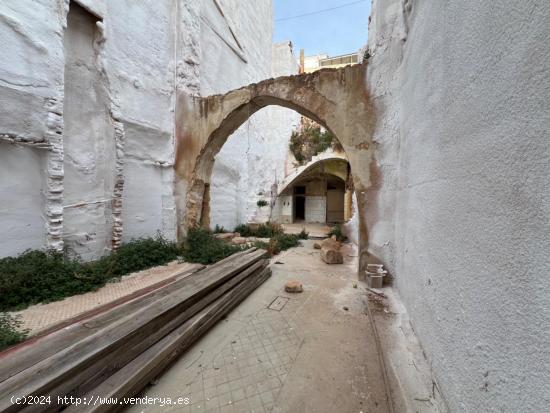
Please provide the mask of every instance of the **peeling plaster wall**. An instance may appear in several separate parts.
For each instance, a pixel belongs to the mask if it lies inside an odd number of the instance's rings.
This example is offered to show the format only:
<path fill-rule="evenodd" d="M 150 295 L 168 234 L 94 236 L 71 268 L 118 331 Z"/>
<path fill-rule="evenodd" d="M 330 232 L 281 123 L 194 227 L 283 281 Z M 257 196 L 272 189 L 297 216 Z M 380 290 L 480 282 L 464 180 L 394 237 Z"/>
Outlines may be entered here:
<path fill-rule="evenodd" d="M 550 405 L 550 281 L 548 277 L 550 266 L 550 151 L 549 147 L 550 103 L 550 52 L 550 3 L 531 0 L 491 2 L 374 1 L 369 36 L 368 88 L 375 97 L 378 125 L 375 131 L 376 154 L 371 176 L 373 187 L 367 192 L 367 218 L 369 222 L 369 247 L 391 270 L 437 380 L 438 385 L 452 412 L 544 412 Z"/>
<path fill-rule="evenodd" d="M 123 156 L 124 166 L 124 180 L 122 221 L 124 229 L 123 236 L 124 241 L 160 233 L 170 240 L 175 240 L 175 204 L 173 194 L 173 173 L 174 143 L 173 134 L 174 122 L 173 117 L 175 77 L 175 49 L 177 21 L 176 1 L 141 2 L 138 7 L 135 2 L 128 0 L 107 2 L 108 17 L 105 53 L 107 59 L 113 96 L 119 108 L 119 116 L 124 128 L 125 136 Z"/>
<path fill-rule="evenodd" d="M 73 3 L 70 7 L 64 39 L 65 70 L 64 77 L 64 119 L 63 142 L 64 149 L 63 238 L 66 246 L 86 260 L 96 259 L 110 249 L 112 236 L 112 196 L 114 188 L 115 158 L 116 151 L 114 133 L 109 111 L 109 95 L 103 78 L 100 73 L 98 54 L 96 17 L 92 15 L 83 8 Z"/>
<path fill-rule="evenodd" d="M 5 0 L 0 7 L 0 37 L 3 41 L 0 50 L 0 129 L 0 195 L 2 200 L 0 228 L 3 238 L 0 247 L 0 257 L 16 254 L 30 248 L 47 245 L 57 247 L 61 238 L 57 218 L 62 212 L 58 196 L 60 185 L 57 177 L 62 169 L 62 152 L 59 148 L 59 114 L 62 109 L 62 94 L 59 87 L 62 83 L 63 74 L 62 24 L 64 19 L 62 11 L 52 7 L 49 1 L 22 2 L 15 0 Z M 15 147 L 6 142 L 20 142 Z"/>
<path fill-rule="evenodd" d="M 231 230 L 240 223 L 257 221 L 261 222 L 269 219 L 271 212 L 271 206 L 258 208 L 257 201 L 261 199 L 271 202 L 273 187 L 284 178 L 286 160 L 288 156 L 288 144 L 292 130 L 299 124 L 300 114 L 286 108 L 271 106 L 252 115 L 228 140 L 216 157 L 213 171 L 210 191 L 211 197 L 211 228 L 219 225 Z M 215 82 L 209 79 L 208 92 L 202 94 L 220 93 L 261 79 L 297 73 L 298 67 L 289 42 L 271 45 L 271 38 L 265 35 L 250 38 L 243 36 L 241 42 L 246 51 L 255 50 L 256 58 L 245 65 L 227 46 L 229 62 L 233 61 L 236 68 L 232 77 L 234 84 L 228 85 L 225 77 L 216 79 L 220 84 L 215 87 Z M 255 33 L 259 32 L 251 26 L 262 20 L 261 27 L 270 27 L 272 23 L 269 2 L 265 2 L 265 11 L 260 13 L 256 3 L 249 10 L 245 3 L 240 3 L 239 17 L 230 21 L 240 21 L 240 26 L 236 26 L 235 31 L 238 37 L 239 30 L 251 30 Z M 203 64 L 220 66 L 220 60 Z M 231 70 L 231 66 L 224 61 L 224 71 Z M 208 38 L 208 31 L 203 34 Z"/>
<path fill-rule="evenodd" d="M 86 259 L 97 258 L 122 241 L 161 233 L 168 239 L 176 239 L 176 203 L 174 195 L 174 125 L 175 91 L 206 95 L 231 89 L 272 76 L 271 30 L 263 30 L 272 24 L 272 5 L 270 0 L 248 3 L 231 0 L 160 1 L 150 2 L 87 0 L 22 2 L 7 0 L 0 5 L 0 33 L 4 46 L 0 53 L 0 120 L 0 147 L 1 151 L 0 182 L 4 204 L 0 230 L 6 235 L 0 247 L 0 256 L 17 254 L 28 248 L 51 247 L 61 249 L 64 242 Z M 77 2 L 98 20 L 92 40 L 93 60 L 85 64 L 97 72 L 81 81 L 64 83 L 65 54 L 63 49 L 69 5 Z M 241 168 L 244 157 L 241 131 L 241 142 L 227 148 L 225 156 L 226 169 L 222 169 L 225 195 L 236 199 L 224 208 L 235 223 L 247 220 L 246 192 L 271 187 L 273 172 L 261 172 L 258 180 L 249 185 L 247 168 Z M 271 114 L 260 114 L 252 137 L 264 151 L 270 151 L 274 131 L 260 126 L 271 122 Z M 25 197 L 7 193 L 15 182 L 24 182 Z M 63 124 L 63 101 L 64 93 L 74 97 Z M 286 59 L 277 70 L 292 72 L 290 54 L 286 49 Z M 92 121 L 82 106 L 92 107 L 102 120 Z M 90 96 L 88 104 L 75 107 L 79 96 Z"/>

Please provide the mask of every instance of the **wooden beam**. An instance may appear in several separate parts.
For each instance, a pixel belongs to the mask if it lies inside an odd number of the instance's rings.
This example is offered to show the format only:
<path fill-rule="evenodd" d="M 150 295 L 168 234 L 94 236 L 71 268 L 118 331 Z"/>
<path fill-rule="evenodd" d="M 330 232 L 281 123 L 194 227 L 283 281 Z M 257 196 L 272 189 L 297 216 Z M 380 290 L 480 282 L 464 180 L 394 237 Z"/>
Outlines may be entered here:
<path fill-rule="evenodd" d="M 95 397 L 104 398 L 116 398 L 131 397 L 139 393 L 144 388 L 171 363 L 176 359 L 217 322 L 226 315 L 269 277 L 271 273 L 270 268 L 265 268 L 244 281 L 231 291 L 190 319 L 129 363 L 84 396 L 91 399 Z M 103 404 L 84 406 L 70 406 L 64 411 L 70 413 L 77 412 L 94 413 L 115 411 L 125 406 Z"/>
<path fill-rule="evenodd" d="M 106 325 L 102 321 L 95 325 L 93 322 L 85 323 L 91 334 L 59 351 L 0 383 L 0 412 L 18 411 L 22 407 L 13 405 L 10 400 L 11 396 L 21 397 L 46 394 L 66 380 L 105 357 L 116 348 L 122 346 L 132 346 L 143 340 L 153 331 L 168 322 L 181 312 L 194 305 L 213 290 L 261 259 L 266 251 L 259 250 L 243 254 L 181 280 L 180 288 L 174 291 L 170 288 L 165 288 L 151 301 L 142 302 L 137 310 L 124 312 L 117 319 Z"/>

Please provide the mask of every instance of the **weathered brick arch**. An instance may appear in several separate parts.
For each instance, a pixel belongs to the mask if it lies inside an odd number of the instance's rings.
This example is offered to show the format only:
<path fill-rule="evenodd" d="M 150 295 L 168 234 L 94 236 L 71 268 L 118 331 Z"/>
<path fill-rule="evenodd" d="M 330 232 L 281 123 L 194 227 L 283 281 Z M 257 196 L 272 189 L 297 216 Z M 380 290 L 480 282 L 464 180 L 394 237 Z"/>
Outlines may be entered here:
<path fill-rule="evenodd" d="M 209 223 L 208 201 L 209 197 L 209 185 L 215 156 L 232 133 L 253 114 L 262 108 L 273 104 L 292 109 L 324 126 L 337 137 L 345 151 L 351 167 L 360 210 L 364 210 L 362 193 L 370 186 L 369 167 L 372 156 L 371 138 L 375 122 L 370 97 L 366 89 L 366 64 L 334 69 L 325 69 L 311 73 L 270 79 L 219 95 L 204 97 L 194 97 L 183 93 L 178 96 L 176 131 L 177 138 L 175 167 L 176 181 L 176 195 L 179 237 L 183 236 L 189 227 Z M 360 216 L 359 241 L 361 269 L 367 259 L 367 228 L 364 217 Z"/>

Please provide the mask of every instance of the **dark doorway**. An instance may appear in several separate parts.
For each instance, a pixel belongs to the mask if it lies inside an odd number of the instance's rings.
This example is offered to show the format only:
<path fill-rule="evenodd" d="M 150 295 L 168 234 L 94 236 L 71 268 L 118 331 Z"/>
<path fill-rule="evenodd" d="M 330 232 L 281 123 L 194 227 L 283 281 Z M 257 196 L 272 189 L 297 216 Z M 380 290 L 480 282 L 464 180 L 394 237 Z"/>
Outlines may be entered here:
<path fill-rule="evenodd" d="M 305 196 L 301 196 L 297 195 L 299 196 L 295 196 L 295 220 L 305 220 Z"/>
<path fill-rule="evenodd" d="M 305 220 L 305 190 L 306 190 L 305 186 L 294 186 L 294 221 Z"/>

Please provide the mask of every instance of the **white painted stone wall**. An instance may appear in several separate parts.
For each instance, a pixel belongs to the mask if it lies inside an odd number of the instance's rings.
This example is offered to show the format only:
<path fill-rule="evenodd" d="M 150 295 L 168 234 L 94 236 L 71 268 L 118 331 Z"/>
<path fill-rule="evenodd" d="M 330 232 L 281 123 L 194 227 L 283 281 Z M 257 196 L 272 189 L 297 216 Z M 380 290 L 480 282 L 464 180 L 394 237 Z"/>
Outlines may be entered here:
<path fill-rule="evenodd" d="M 0 51 L 0 228 L 2 235 L 0 242 L 0 257 L 16 254 L 28 248 L 40 248 L 46 244 L 49 224 L 46 208 L 57 208 L 56 213 L 62 209 L 58 201 L 49 202 L 48 180 L 46 176 L 50 158 L 56 158 L 58 168 L 62 168 L 59 158 L 52 154 L 51 142 L 57 143 L 58 139 L 50 140 L 48 134 L 54 133 L 57 127 L 52 109 L 59 111 L 63 99 L 59 89 L 63 78 L 63 55 L 61 17 L 48 1 L 22 2 L 15 0 L 5 0 L 0 5 L 0 37 L 2 44 Z"/>
<path fill-rule="evenodd" d="M 309 223 L 326 223 L 326 196 L 305 196 L 305 221 Z"/>
<path fill-rule="evenodd" d="M 45 242 L 45 236 L 44 201 L 41 195 L 44 177 L 43 172 L 46 163 L 45 159 L 46 155 L 44 150 L 33 149 L 8 143 L 0 142 L 0 228 L 2 228 L 2 235 L 0 239 L 0 246 L 1 256 L 8 256 L 15 255 L 27 249 L 41 249 Z"/>
<path fill-rule="evenodd" d="M 289 140 L 292 130 L 299 124 L 300 114 L 286 108 L 271 106 L 256 113 L 231 136 L 216 157 L 210 189 L 211 199 L 211 227 L 218 225 L 230 230 L 242 222 L 266 222 L 271 215 L 271 203 L 273 187 L 284 179 Z M 253 67 L 245 64 L 233 52 L 233 64 L 242 66 L 242 76 L 235 72 L 233 82 L 242 82 L 236 86 L 228 87 L 224 77 L 208 84 L 208 93 L 203 91 L 203 95 L 223 92 L 229 89 L 267 78 L 297 73 L 298 67 L 289 42 L 271 46 L 271 39 L 263 36 L 259 36 L 263 43 L 257 45 L 257 65 Z M 240 13 L 244 13 L 249 10 L 249 15 L 240 15 L 239 20 L 245 25 L 247 19 L 263 18 L 261 13 L 265 13 L 266 19 L 272 8 L 266 7 L 264 11 L 255 4 L 249 9 L 241 2 Z M 270 205 L 259 209 L 256 202 L 261 199 L 267 201 Z M 217 59 L 212 65 L 222 63 Z"/>
<path fill-rule="evenodd" d="M 288 53 L 272 70 L 271 29 L 272 21 L 272 0 L 242 3 L 234 0 L 157 1 L 153 2 L 78 0 L 100 22 L 95 26 L 92 60 L 86 65 L 101 78 L 73 85 L 74 96 L 98 93 L 98 83 L 106 94 L 101 98 L 104 122 L 91 121 L 82 108 L 72 104 L 67 113 L 71 120 L 63 132 L 63 112 L 65 59 L 63 46 L 68 7 L 75 2 L 25 1 L 7 0 L 0 3 L 0 37 L 4 46 L 0 51 L 0 208 L 0 256 L 14 255 L 28 248 L 62 247 L 62 241 L 85 259 L 93 259 L 109 251 L 114 243 L 159 233 L 170 239 L 176 239 L 173 163 L 174 159 L 174 92 L 176 88 L 194 94 L 221 93 L 271 76 L 276 71 L 292 72 Z M 223 184 L 221 212 L 233 215 L 231 224 L 246 221 L 253 212 L 246 203 L 248 194 L 271 188 L 279 159 L 284 151 L 276 142 L 283 135 L 268 127 L 272 114 L 267 110 L 251 121 L 254 157 L 273 150 L 273 166 L 253 171 L 253 179 L 248 182 L 248 167 L 242 168 L 244 131 L 240 130 L 241 142 L 224 146 L 226 168 L 219 169 Z M 67 144 L 63 152 L 63 138 Z"/>
<path fill-rule="evenodd" d="M 388 266 L 410 314 L 411 320 L 433 369 L 439 386 L 452 412 L 545 412 L 550 404 L 550 262 L 547 254 L 550 249 L 550 78 L 549 73 L 550 3 L 532 0 L 489 2 L 472 1 L 446 2 L 374 0 L 369 35 L 368 87 L 376 102 L 378 125 L 374 136 L 377 146 L 372 190 L 367 193 L 369 232 L 370 250 Z"/>

